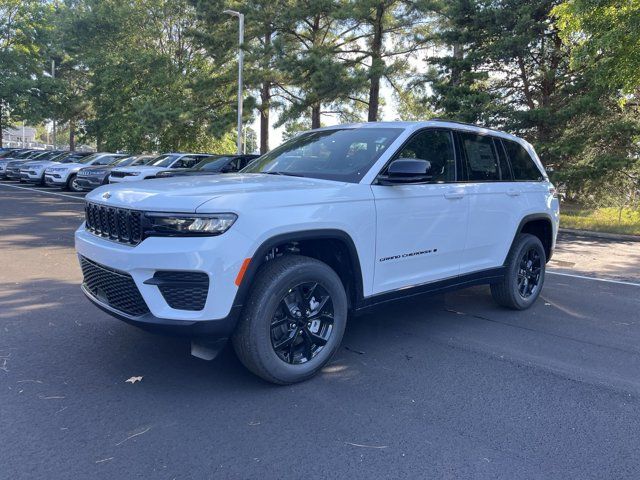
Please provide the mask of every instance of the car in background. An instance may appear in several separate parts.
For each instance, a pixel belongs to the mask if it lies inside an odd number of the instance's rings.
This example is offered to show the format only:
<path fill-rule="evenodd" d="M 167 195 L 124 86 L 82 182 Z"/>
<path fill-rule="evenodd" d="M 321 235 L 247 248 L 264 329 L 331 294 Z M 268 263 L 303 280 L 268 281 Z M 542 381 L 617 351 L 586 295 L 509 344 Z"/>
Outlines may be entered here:
<path fill-rule="evenodd" d="M 44 173 L 46 168 L 60 164 L 76 163 L 91 154 L 91 152 L 76 152 L 66 151 L 59 155 L 49 160 L 43 161 L 38 160 L 24 162 L 20 167 L 20 176 L 21 180 L 30 183 L 40 185 L 44 185 Z"/>
<path fill-rule="evenodd" d="M 109 176 L 114 167 L 140 167 L 152 162 L 159 156 L 155 155 L 135 155 L 133 156 L 118 159 L 107 165 L 99 165 L 86 167 L 79 170 L 76 179 L 77 183 L 83 191 L 89 191 L 99 186 L 104 185 L 109 183 Z"/>
<path fill-rule="evenodd" d="M 30 164 L 33 162 L 43 161 L 44 162 L 53 160 L 58 157 L 59 157 L 65 153 L 64 151 L 55 151 L 51 150 L 49 151 L 45 151 L 33 156 L 28 157 L 26 160 L 22 159 L 14 160 L 7 163 L 5 170 L 5 177 L 10 180 L 14 180 L 25 181 L 21 179 L 20 169 L 25 165 Z"/>
<path fill-rule="evenodd" d="M 12 154 L 4 158 L 0 159 L 0 179 L 6 178 L 6 169 L 9 163 L 18 160 L 22 161 L 26 161 L 31 159 L 38 155 L 44 153 L 44 150 L 25 149 L 21 151 L 16 152 L 12 152 Z"/>
<path fill-rule="evenodd" d="M 201 161 L 192 168 L 188 169 L 175 169 L 162 171 L 156 174 L 156 178 L 161 178 L 181 176 L 208 175 L 214 175 L 224 173 L 232 173 L 237 172 L 249 164 L 250 162 L 259 157 L 259 155 L 252 154 L 238 155 L 231 154 L 227 155 L 214 155 Z"/>
<path fill-rule="evenodd" d="M 82 168 L 93 165 L 108 165 L 118 158 L 128 157 L 130 155 L 104 152 L 95 153 L 77 161 L 78 162 L 48 167 L 45 171 L 45 184 L 52 186 L 56 186 L 78 192 L 83 191 L 76 181 L 78 171 Z"/>
<path fill-rule="evenodd" d="M 152 162 L 141 167 L 130 167 L 114 168 L 109 177 L 109 183 L 116 183 L 138 181 L 156 177 L 157 173 L 170 169 L 190 169 L 203 160 L 212 156 L 211 154 L 175 153 L 168 153 L 159 156 Z"/>
<path fill-rule="evenodd" d="M 4 147 L 0 148 L 0 159 L 5 158 L 15 153 L 17 153 L 24 149 L 11 148 Z"/>

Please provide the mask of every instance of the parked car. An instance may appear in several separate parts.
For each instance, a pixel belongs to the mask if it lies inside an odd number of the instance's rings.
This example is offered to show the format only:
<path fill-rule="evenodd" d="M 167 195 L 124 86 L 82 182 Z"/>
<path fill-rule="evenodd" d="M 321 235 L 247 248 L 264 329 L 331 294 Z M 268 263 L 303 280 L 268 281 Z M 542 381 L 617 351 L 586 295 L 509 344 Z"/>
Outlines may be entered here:
<path fill-rule="evenodd" d="M 211 156 L 210 154 L 176 153 L 169 153 L 158 156 L 153 162 L 141 167 L 129 166 L 131 167 L 118 167 L 113 169 L 109 177 L 109 183 L 115 183 L 138 181 L 156 177 L 157 173 L 169 169 L 186 169 L 191 168 L 201 161 Z"/>
<path fill-rule="evenodd" d="M 107 165 L 100 165 L 86 167 L 79 170 L 77 176 L 76 180 L 81 189 L 85 191 L 89 191 L 99 186 L 109 183 L 108 178 L 112 170 L 117 167 L 131 166 L 138 167 L 143 166 L 157 158 L 157 155 L 136 155 L 123 158 L 119 158 Z"/>
<path fill-rule="evenodd" d="M 214 175 L 222 173 L 233 173 L 238 171 L 246 166 L 253 160 L 259 157 L 259 155 L 248 154 L 244 155 L 231 155 L 214 155 L 201 161 L 192 168 L 188 169 L 174 169 L 161 171 L 156 174 L 156 178 L 163 178 L 177 176 L 210 175 Z"/>
<path fill-rule="evenodd" d="M 45 151 L 25 159 L 14 160 L 7 163 L 5 170 L 6 179 L 24 181 L 21 176 L 20 170 L 26 165 L 30 165 L 31 163 L 40 161 L 45 162 L 53 160 L 58 157 L 62 156 L 65 152 L 63 151 L 58 151 L 48 150 L 50 151 Z"/>
<path fill-rule="evenodd" d="M 78 171 L 82 168 L 93 165 L 107 165 L 118 158 L 123 158 L 130 155 L 120 154 L 102 152 L 93 154 L 81 159 L 74 163 L 65 164 L 57 166 L 51 166 L 45 169 L 45 184 L 68 189 L 77 192 L 83 191 L 76 180 Z"/>
<path fill-rule="evenodd" d="M 9 163 L 18 161 L 23 162 L 31 159 L 46 152 L 44 150 L 40 150 L 26 149 L 28 150 L 23 150 L 16 153 L 15 152 L 8 156 L 0 160 L 0 178 L 7 179 L 7 168 Z"/>
<path fill-rule="evenodd" d="M 272 383 L 287 384 L 310 378 L 324 366 L 340 345 L 349 312 L 361 311 L 392 300 L 488 283 L 494 300 L 501 305 L 518 311 L 530 307 L 539 296 L 545 279 L 545 265 L 553 253 L 558 228 L 559 206 L 556 194 L 532 146 L 520 138 L 501 132 L 459 123 L 434 120 L 423 122 L 366 123 L 323 128 L 300 134 L 251 163 L 238 174 L 163 179 L 135 184 L 102 186 L 87 195 L 86 220 L 75 233 L 75 243 L 84 277 L 82 290 L 94 304 L 117 318 L 141 327 L 191 336 L 193 355 L 211 360 L 230 337 L 238 357 L 249 370 Z"/>
<path fill-rule="evenodd" d="M 26 182 L 39 185 L 45 185 L 44 180 L 45 170 L 49 167 L 61 164 L 75 163 L 91 154 L 90 152 L 73 152 L 67 151 L 49 160 L 43 161 L 39 159 L 23 163 L 20 167 L 20 179 Z"/>

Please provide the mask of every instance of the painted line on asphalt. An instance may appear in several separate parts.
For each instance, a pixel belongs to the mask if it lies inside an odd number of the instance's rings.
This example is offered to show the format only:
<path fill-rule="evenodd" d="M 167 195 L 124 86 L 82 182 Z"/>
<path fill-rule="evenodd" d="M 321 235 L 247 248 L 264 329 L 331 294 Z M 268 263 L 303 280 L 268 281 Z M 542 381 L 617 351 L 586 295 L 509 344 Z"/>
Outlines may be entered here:
<path fill-rule="evenodd" d="M 640 283 L 636 283 L 632 282 L 615 280 L 611 279 L 606 279 L 586 276 L 573 274 L 564 273 L 548 271 L 546 273 L 554 275 L 564 276 L 569 277 L 589 280 L 602 282 L 609 283 L 625 285 L 640 287 Z"/>
<path fill-rule="evenodd" d="M 35 192 L 43 194 L 48 195 L 58 196 L 84 202 L 84 197 L 79 197 L 71 195 L 61 193 L 45 191 L 29 187 L 24 187 L 15 185 L 11 185 L 4 183 L 0 183 L 0 186 L 3 186 L 23 190 Z"/>

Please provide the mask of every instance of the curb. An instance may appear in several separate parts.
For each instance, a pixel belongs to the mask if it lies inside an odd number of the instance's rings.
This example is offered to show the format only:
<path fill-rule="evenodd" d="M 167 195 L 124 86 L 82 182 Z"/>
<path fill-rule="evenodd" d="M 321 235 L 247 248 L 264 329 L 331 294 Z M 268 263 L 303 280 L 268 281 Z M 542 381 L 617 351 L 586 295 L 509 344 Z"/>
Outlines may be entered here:
<path fill-rule="evenodd" d="M 617 234 L 602 232 L 582 230 L 564 228 L 560 228 L 558 232 L 588 237 L 605 239 L 625 241 L 640 242 L 640 235 Z"/>

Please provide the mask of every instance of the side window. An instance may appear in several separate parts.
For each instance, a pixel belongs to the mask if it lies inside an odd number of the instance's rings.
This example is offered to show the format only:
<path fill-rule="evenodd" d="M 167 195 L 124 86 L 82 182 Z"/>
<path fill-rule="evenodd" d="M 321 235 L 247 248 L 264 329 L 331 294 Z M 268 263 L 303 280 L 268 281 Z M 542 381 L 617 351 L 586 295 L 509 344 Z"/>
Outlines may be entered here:
<path fill-rule="evenodd" d="M 237 172 L 239 169 L 240 158 L 235 158 L 235 159 L 231 161 L 226 165 L 223 167 L 222 172 L 225 173 Z"/>
<path fill-rule="evenodd" d="M 198 159 L 200 158 L 188 156 L 190 157 L 184 157 L 180 160 L 183 160 L 184 168 L 192 168 L 200 160 Z"/>
<path fill-rule="evenodd" d="M 427 160 L 431 163 L 431 169 L 433 176 L 432 182 L 451 182 L 455 181 L 455 158 L 452 135 L 451 131 L 443 130 L 428 129 L 417 134 L 395 155 L 395 158 L 411 158 Z"/>
<path fill-rule="evenodd" d="M 517 142 L 506 140 L 502 140 L 512 167 L 514 179 L 517 181 L 537 181 L 542 180 L 543 176 L 525 148 Z"/>
<path fill-rule="evenodd" d="M 489 136 L 476 135 L 471 133 L 459 133 L 461 139 L 461 143 L 467 160 L 468 181 L 500 181 L 500 176 L 499 163 L 496 150 L 494 146 L 493 139 Z"/>
<path fill-rule="evenodd" d="M 501 177 L 502 181 L 512 181 L 513 177 L 509 163 L 507 158 L 506 153 L 499 138 L 494 137 L 494 147 L 497 151 L 498 155 Z"/>

